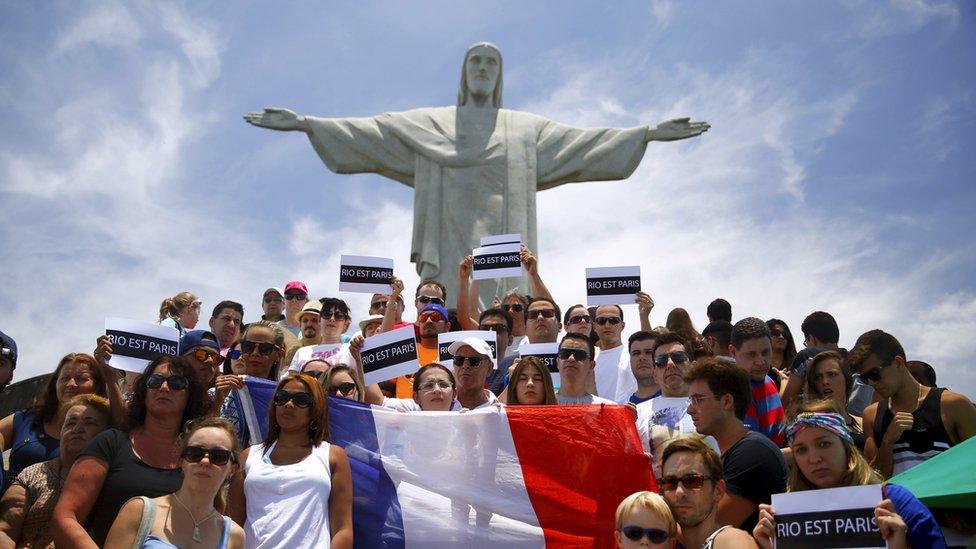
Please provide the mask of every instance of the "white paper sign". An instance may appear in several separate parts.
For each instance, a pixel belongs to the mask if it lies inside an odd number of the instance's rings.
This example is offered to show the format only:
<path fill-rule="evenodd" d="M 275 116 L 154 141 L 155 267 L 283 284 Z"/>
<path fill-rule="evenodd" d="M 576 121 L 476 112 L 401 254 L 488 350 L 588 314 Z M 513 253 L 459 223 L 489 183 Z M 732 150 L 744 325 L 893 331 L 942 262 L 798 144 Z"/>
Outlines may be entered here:
<path fill-rule="evenodd" d="M 482 237 L 480 240 L 480 246 L 489 246 L 503 244 L 521 244 L 521 237 L 519 233 L 514 234 L 498 235 Z"/>
<path fill-rule="evenodd" d="M 370 385 L 402 375 L 413 374 L 419 369 L 414 326 L 410 325 L 399 329 L 374 335 L 366 339 L 360 352 L 365 384 Z"/>
<path fill-rule="evenodd" d="M 534 356 L 538 358 L 548 370 L 552 379 L 554 387 L 560 387 L 560 377 L 556 363 L 559 347 L 559 343 L 554 342 L 550 343 L 538 343 L 534 344 L 524 343 L 519 348 L 519 356 L 522 358 L 529 356 Z M 509 380 L 512 383 L 516 380 Z"/>
<path fill-rule="evenodd" d="M 112 345 L 112 356 L 109 361 L 109 366 L 114 368 L 137 373 L 142 373 L 150 362 L 161 355 L 178 356 L 180 334 L 178 330 L 172 327 L 120 318 L 105 318 L 105 332 Z"/>
<path fill-rule="evenodd" d="M 875 506 L 883 499 L 881 485 L 868 485 L 818 490 L 812 490 L 772 495 L 772 505 L 776 512 L 776 547 L 780 549 L 833 548 L 885 548 L 886 544 L 881 537 L 874 515 Z"/>
<path fill-rule="evenodd" d="M 300 371 L 304 364 L 312 360 L 324 360 L 338 354 L 341 348 L 341 344 L 321 344 L 319 345 L 310 345 L 299 348 L 295 353 L 289 367 L 289 371 Z"/>
<path fill-rule="evenodd" d="M 389 294 L 391 290 L 390 281 L 393 275 L 393 259 L 389 258 L 348 255 L 341 255 L 340 266 L 339 290 L 348 292 Z"/>
<path fill-rule="evenodd" d="M 492 353 L 491 357 L 492 371 L 497 367 L 497 342 L 496 333 L 492 331 L 485 331 L 472 330 L 468 331 L 459 331 L 442 333 L 438 335 L 438 339 L 439 355 L 441 364 L 449 368 L 453 368 L 453 356 L 448 351 L 450 344 L 456 341 L 472 337 L 484 340 L 489 346 Z"/>
<path fill-rule="evenodd" d="M 641 289 L 640 272 L 640 266 L 623 266 L 618 267 L 586 268 L 587 306 L 633 304 L 635 300 L 635 295 Z"/>
<path fill-rule="evenodd" d="M 472 253 L 473 257 L 472 278 L 476 280 L 480 280 L 522 276 L 523 272 L 520 253 L 520 245 L 516 243 L 485 246 L 474 249 Z"/>

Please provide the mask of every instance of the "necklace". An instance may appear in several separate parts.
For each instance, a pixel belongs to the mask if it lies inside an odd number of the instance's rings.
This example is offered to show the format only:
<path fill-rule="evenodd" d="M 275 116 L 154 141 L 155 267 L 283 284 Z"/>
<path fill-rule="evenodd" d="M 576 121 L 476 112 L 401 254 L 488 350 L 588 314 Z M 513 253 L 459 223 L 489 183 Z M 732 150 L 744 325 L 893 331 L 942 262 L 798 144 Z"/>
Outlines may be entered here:
<path fill-rule="evenodd" d="M 189 509 L 182 501 L 176 493 L 173 493 L 172 496 L 184 509 L 190 517 L 192 522 L 194 522 L 194 529 L 192 533 L 192 539 L 196 542 L 201 542 L 201 535 L 198 526 L 214 515 L 217 511 L 214 509 L 198 522 Z"/>

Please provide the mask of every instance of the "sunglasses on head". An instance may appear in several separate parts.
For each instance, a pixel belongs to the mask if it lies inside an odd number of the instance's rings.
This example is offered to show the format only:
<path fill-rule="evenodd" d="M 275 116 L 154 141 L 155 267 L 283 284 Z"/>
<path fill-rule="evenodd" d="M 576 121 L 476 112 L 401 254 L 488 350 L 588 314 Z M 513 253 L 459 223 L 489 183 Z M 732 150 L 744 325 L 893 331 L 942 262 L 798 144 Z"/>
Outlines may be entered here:
<path fill-rule="evenodd" d="M 321 319 L 333 319 L 341 321 L 341 320 L 345 320 L 350 317 L 345 313 L 341 311 L 334 310 L 327 312 L 321 312 Z"/>
<path fill-rule="evenodd" d="M 575 349 L 565 348 L 559 350 L 558 355 L 559 358 L 565 360 L 569 359 L 571 357 L 578 361 L 588 360 L 589 354 L 587 350 L 579 349 Z"/>
<path fill-rule="evenodd" d="M 270 355 L 274 350 L 276 346 L 272 343 L 264 342 L 259 343 L 257 342 L 245 340 L 240 343 L 241 351 L 245 354 L 251 354 L 255 352 L 255 349 L 261 355 Z"/>
<path fill-rule="evenodd" d="M 575 315 L 569 318 L 569 324 L 574 324 L 591 323 L 591 317 L 586 314 L 582 314 L 578 315 Z"/>
<path fill-rule="evenodd" d="M 344 394 L 342 395 L 350 394 L 352 391 L 357 389 L 356 383 L 350 382 L 344 382 L 334 385 L 329 386 L 328 393 L 333 395 Z"/>
<path fill-rule="evenodd" d="M 654 357 L 654 365 L 659 368 L 663 368 L 667 365 L 669 357 L 674 364 L 683 364 L 689 361 L 689 355 L 683 351 L 676 351 L 664 354 Z"/>
<path fill-rule="evenodd" d="M 170 390 L 179 391 L 187 389 L 188 385 L 188 379 L 183 376 L 165 376 L 157 374 L 151 374 L 146 381 L 146 387 L 149 389 L 159 389 L 165 381 Z"/>
<path fill-rule="evenodd" d="M 671 536 L 667 531 L 656 528 L 644 528 L 633 525 L 628 525 L 621 528 L 620 532 L 631 541 L 639 541 L 646 536 L 652 544 L 661 544 L 667 541 Z"/>
<path fill-rule="evenodd" d="M 439 305 L 444 305 L 444 300 L 441 298 L 421 295 L 416 298 L 419 302 L 425 305 L 432 303 Z"/>
<path fill-rule="evenodd" d="M 454 356 L 453 361 L 455 367 L 460 368 L 465 364 L 465 360 L 473 368 L 477 368 L 481 364 L 483 357 L 479 356 L 472 357 Z"/>
<path fill-rule="evenodd" d="M 219 448 L 209 448 L 201 446 L 189 446 L 182 452 L 182 457 L 187 461 L 193 463 L 198 463 L 206 456 L 212 465 L 221 466 L 225 465 L 230 461 L 235 461 L 230 450 Z"/>
<path fill-rule="evenodd" d="M 604 326 L 608 324 L 612 325 L 616 325 L 621 322 L 621 318 L 613 316 L 606 316 L 602 317 L 597 317 L 595 320 L 596 323 L 601 326 Z"/>
<path fill-rule="evenodd" d="M 531 320 L 537 319 L 541 317 L 547 319 L 551 319 L 555 317 L 555 311 L 551 309 L 538 309 L 527 312 L 527 318 Z"/>
<path fill-rule="evenodd" d="M 283 390 L 278 390 L 274 396 L 274 402 L 276 406 L 285 406 L 289 401 L 293 402 L 296 407 L 303 408 L 307 408 L 311 406 L 313 402 L 312 396 L 307 392 L 294 392 L 294 393 Z"/>
<path fill-rule="evenodd" d="M 520 302 L 515 304 L 506 304 L 502 305 L 502 309 L 506 312 L 515 312 L 519 313 L 524 311 L 524 307 Z"/>
<path fill-rule="evenodd" d="M 193 357 L 197 360 L 201 362 L 210 362 L 211 364 L 215 364 L 221 362 L 224 358 L 218 353 L 210 350 L 202 349 L 197 349 L 191 353 Z"/>
<path fill-rule="evenodd" d="M 444 320 L 443 316 L 439 313 L 435 312 L 426 312 L 419 315 L 418 320 L 423 323 L 428 321 L 435 322 L 440 322 Z"/>
<path fill-rule="evenodd" d="M 663 489 L 669 491 L 674 491 L 680 485 L 687 489 L 700 489 L 706 480 L 713 480 L 713 477 L 703 475 L 695 473 L 691 473 L 679 477 L 671 475 L 663 477 L 662 482 Z"/>

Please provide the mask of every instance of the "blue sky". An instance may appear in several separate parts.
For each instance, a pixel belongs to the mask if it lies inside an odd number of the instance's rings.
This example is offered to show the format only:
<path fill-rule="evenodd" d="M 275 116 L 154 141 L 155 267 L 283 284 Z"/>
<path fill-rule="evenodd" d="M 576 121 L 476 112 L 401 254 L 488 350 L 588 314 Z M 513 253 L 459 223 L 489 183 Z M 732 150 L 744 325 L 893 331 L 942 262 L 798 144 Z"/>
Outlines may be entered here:
<path fill-rule="evenodd" d="M 903 0 L 888 2 L 627 2 L 373 3 L 0 3 L 0 109 L 6 130 L 0 136 L 0 237 L 6 256 L 0 275 L 0 327 L 22 345 L 18 379 L 51 370 L 64 353 L 91 349 L 107 315 L 153 320 L 161 299 L 187 288 L 203 297 L 205 310 L 225 297 L 243 301 L 249 319 L 258 315 L 261 289 L 295 278 L 307 280 L 313 295 L 335 295 L 340 253 L 393 256 L 409 285 L 417 280 L 407 259 L 413 191 L 374 175 L 341 176 L 327 172 L 303 136 L 259 130 L 243 123 L 241 114 L 270 105 L 321 116 L 360 116 L 454 102 L 463 52 L 473 41 L 492 40 L 504 52 L 505 105 L 581 126 L 635 126 L 678 116 L 709 120 L 714 128 L 699 140 L 650 146 L 639 170 L 627 181 L 568 185 L 539 196 L 541 270 L 561 304 L 582 301 L 585 266 L 639 264 L 656 303 L 653 324 L 662 324 L 671 307 L 687 307 L 701 329 L 707 302 L 720 295 L 732 301 L 735 315 L 785 318 L 796 335 L 803 316 L 821 308 L 837 316 L 846 346 L 865 330 L 881 327 L 900 337 L 911 357 L 934 363 L 943 385 L 976 396 L 976 375 L 961 351 L 976 329 L 976 258 L 972 252 L 976 121 L 976 38 L 973 3 Z M 365 311 L 366 297 L 349 294 L 354 310 Z M 635 307 L 626 310 L 636 328 Z"/>

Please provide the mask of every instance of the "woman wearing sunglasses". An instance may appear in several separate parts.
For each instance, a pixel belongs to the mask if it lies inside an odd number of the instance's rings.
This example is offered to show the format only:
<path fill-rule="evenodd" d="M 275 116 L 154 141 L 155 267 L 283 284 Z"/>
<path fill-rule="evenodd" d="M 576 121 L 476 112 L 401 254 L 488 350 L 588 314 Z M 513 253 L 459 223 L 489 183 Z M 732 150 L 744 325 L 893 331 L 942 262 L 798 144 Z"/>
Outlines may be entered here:
<path fill-rule="evenodd" d="M 215 406 L 219 408 L 219 415 L 231 421 L 235 427 L 242 447 L 246 447 L 254 443 L 245 418 L 244 405 L 235 389 L 244 389 L 244 375 L 277 381 L 279 362 L 285 351 L 284 346 L 285 335 L 281 327 L 269 321 L 262 320 L 248 324 L 240 341 L 240 358 L 243 362 L 243 375 L 235 374 L 217 376 L 214 398 Z"/>
<path fill-rule="evenodd" d="M 797 353 L 795 343 L 792 335 L 788 327 L 784 321 L 774 318 L 765 321 L 770 330 L 772 351 L 771 360 L 771 368 L 779 372 L 785 376 L 788 372 Z"/>
<path fill-rule="evenodd" d="M 182 357 L 160 357 L 150 363 L 136 380 L 127 411 L 127 429 L 109 429 L 93 438 L 72 467 L 54 514 L 54 538 L 59 547 L 100 547 L 120 509 L 127 500 L 138 496 L 158 497 L 179 490 L 184 472 L 179 467 L 181 450 L 179 435 L 183 424 L 210 414 L 211 400 L 196 379 L 192 365 Z"/>
<path fill-rule="evenodd" d="M 244 468 L 232 479 L 228 515 L 244 527 L 247 547 L 258 548 L 283 547 L 352 547 L 352 484 L 350 466 L 344 450 L 329 443 L 327 402 L 319 385 L 312 377 L 291 372 L 278 383 L 269 412 L 268 435 L 264 442 L 246 449 L 241 458 Z"/>
<path fill-rule="evenodd" d="M 818 354 L 811 359 L 804 381 L 804 399 L 809 400 L 829 400 L 835 403 L 843 417 L 858 450 L 863 452 L 865 441 L 865 436 L 862 426 L 862 420 L 850 414 L 847 410 L 848 399 L 854 384 L 853 378 L 842 356 L 837 351 L 826 351 Z"/>
<path fill-rule="evenodd" d="M 319 377 L 319 381 L 326 394 L 358 401 L 363 402 L 365 391 L 355 371 L 350 367 L 342 364 L 339 364 L 327 370 L 324 374 Z"/>
<path fill-rule="evenodd" d="M 109 533 L 105 545 L 106 549 L 125 549 L 136 547 L 165 549 L 178 547 L 215 548 L 220 549 L 244 547 L 244 533 L 242 528 L 220 513 L 214 503 L 220 503 L 219 492 L 237 470 L 240 448 L 232 424 L 225 419 L 212 417 L 193 422 L 182 437 L 181 458 L 182 484 L 176 492 L 152 499 L 145 497 L 131 498 L 122 508 Z"/>
<path fill-rule="evenodd" d="M 658 494 L 647 491 L 634 493 L 623 500 L 617 508 L 616 513 L 615 534 L 616 546 L 620 548 L 656 547 L 669 548 L 674 547 L 674 539 L 677 532 L 677 525 L 665 500 Z"/>
<path fill-rule="evenodd" d="M 822 400 L 798 404 L 796 416 L 787 429 L 787 436 L 793 456 L 786 490 L 791 492 L 862 485 L 881 484 L 883 480 L 856 448 L 847 425 L 836 404 L 830 401 Z M 887 484 L 884 488 L 884 498 L 875 509 L 875 516 L 878 527 L 889 548 L 921 547 L 930 548 L 946 547 L 942 533 L 931 512 L 907 490 L 897 485 Z M 772 549 L 775 536 L 775 511 L 770 505 L 760 504 L 759 520 L 752 534 L 761 548 Z"/>

